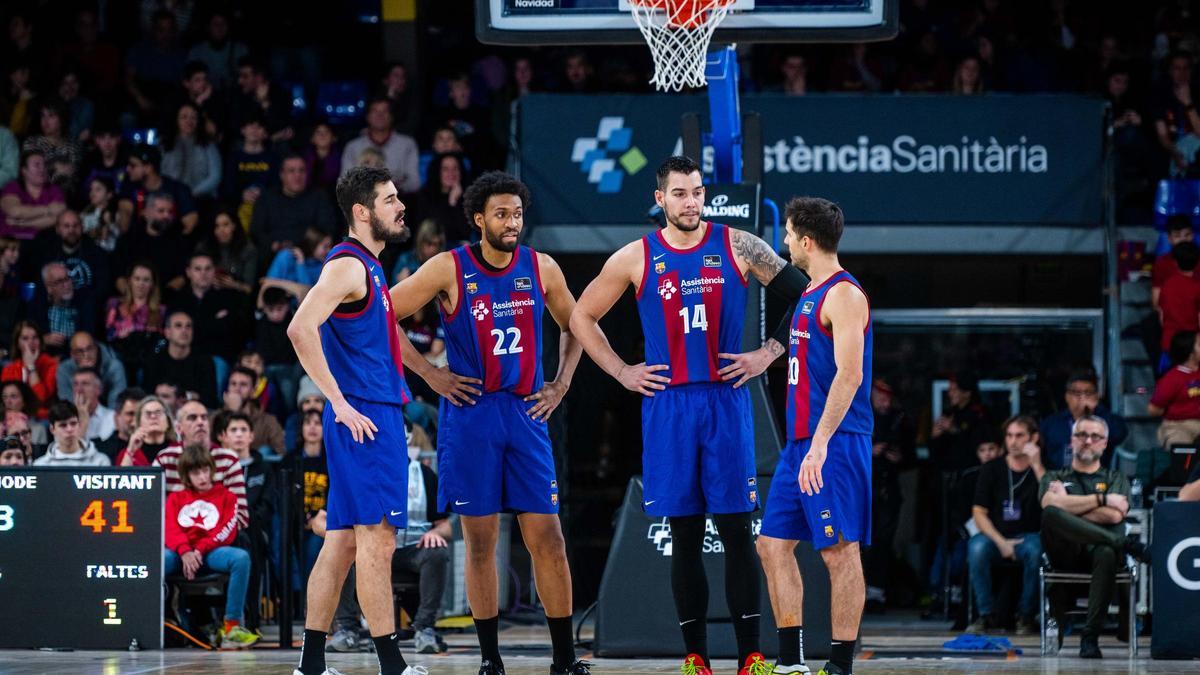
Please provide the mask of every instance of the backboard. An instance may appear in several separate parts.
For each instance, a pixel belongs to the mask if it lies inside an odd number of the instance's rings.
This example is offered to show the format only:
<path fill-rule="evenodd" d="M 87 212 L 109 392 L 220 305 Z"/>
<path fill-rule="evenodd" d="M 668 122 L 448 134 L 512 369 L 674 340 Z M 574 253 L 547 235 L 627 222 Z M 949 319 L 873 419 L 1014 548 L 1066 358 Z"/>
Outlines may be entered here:
<path fill-rule="evenodd" d="M 894 37 L 898 29 L 898 0 L 738 0 L 732 10 L 716 30 L 713 43 L 802 42 L 851 42 L 884 40 Z M 476 0 L 476 33 L 479 41 L 490 44 L 513 45 L 635 44 L 644 42 L 628 10 L 628 0 Z"/>

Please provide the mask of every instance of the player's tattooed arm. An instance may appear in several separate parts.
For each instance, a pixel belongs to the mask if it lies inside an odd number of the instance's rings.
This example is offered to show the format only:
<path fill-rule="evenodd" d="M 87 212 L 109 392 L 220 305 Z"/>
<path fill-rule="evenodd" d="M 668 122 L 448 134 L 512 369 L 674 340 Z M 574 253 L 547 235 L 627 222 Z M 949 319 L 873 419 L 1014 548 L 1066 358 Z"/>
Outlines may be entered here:
<path fill-rule="evenodd" d="M 764 286 L 770 283 L 785 266 L 785 261 L 762 239 L 750 233 L 741 230 L 731 229 L 731 244 L 735 256 L 741 260 L 751 274 Z"/>

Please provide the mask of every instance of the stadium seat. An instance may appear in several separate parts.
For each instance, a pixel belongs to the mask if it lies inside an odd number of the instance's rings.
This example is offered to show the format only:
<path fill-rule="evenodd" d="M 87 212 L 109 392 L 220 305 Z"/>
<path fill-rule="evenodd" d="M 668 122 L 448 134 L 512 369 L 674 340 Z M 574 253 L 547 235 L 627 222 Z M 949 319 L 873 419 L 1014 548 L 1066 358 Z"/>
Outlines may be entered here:
<path fill-rule="evenodd" d="M 403 571 L 394 571 L 392 580 L 393 603 L 395 615 L 395 626 L 399 627 L 401 623 L 401 608 L 407 613 L 410 619 L 415 616 L 419 605 L 419 574 Z"/>
<path fill-rule="evenodd" d="M 190 580 L 180 574 L 167 575 L 164 580 L 167 585 L 168 591 L 166 610 L 177 624 L 190 632 L 195 633 L 196 626 L 192 626 L 186 619 L 183 605 L 191 598 L 199 598 L 201 603 L 209 610 L 211 621 L 219 630 L 222 624 L 224 599 L 230 575 L 223 573 L 213 572 L 197 576 Z"/>
<path fill-rule="evenodd" d="M 1060 572 L 1052 569 L 1044 555 L 1043 564 L 1040 570 L 1040 605 L 1042 609 L 1040 624 L 1040 647 L 1042 656 L 1048 654 L 1050 650 L 1046 632 L 1047 622 L 1052 615 L 1047 595 L 1048 587 L 1055 584 L 1076 585 L 1088 585 L 1091 581 L 1091 573 Z M 1137 637 L 1137 622 L 1134 613 L 1137 607 L 1138 577 L 1138 567 L 1128 566 L 1116 575 L 1116 583 L 1118 590 L 1122 584 L 1128 588 L 1128 611 L 1130 615 L 1128 622 L 1128 647 L 1130 656 L 1136 657 L 1138 652 Z M 1065 634 L 1066 626 L 1059 625 L 1059 639 Z"/>

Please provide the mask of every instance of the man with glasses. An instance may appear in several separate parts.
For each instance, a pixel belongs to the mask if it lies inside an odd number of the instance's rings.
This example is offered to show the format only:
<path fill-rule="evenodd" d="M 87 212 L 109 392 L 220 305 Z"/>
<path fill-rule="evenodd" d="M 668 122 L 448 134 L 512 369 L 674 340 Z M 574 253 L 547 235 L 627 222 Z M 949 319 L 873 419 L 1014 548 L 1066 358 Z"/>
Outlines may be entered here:
<path fill-rule="evenodd" d="M 33 444 L 33 431 L 27 415 L 17 411 L 6 411 L 4 421 L 7 431 L 7 435 L 15 437 L 20 441 L 24 451 L 26 464 L 31 463 L 35 456 L 39 456 L 45 452 L 45 446 Z"/>
<path fill-rule="evenodd" d="M 1102 451 L 1101 464 L 1108 466 L 1115 450 L 1127 437 L 1128 431 L 1124 418 L 1106 408 L 1100 401 L 1099 380 L 1094 370 L 1088 368 L 1071 373 L 1067 380 L 1064 397 L 1066 408 L 1043 419 L 1040 424 L 1045 451 L 1042 458 L 1047 470 L 1061 469 L 1071 465 L 1073 451 L 1071 436 L 1075 423 L 1084 417 L 1093 416 L 1103 419 L 1109 430 L 1108 440 Z"/>
<path fill-rule="evenodd" d="M 43 338 L 47 353 L 61 357 L 66 351 L 68 339 L 78 331 L 94 332 L 97 314 L 93 295 L 85 289 L 76 289 L 66 266 L 60 262 L 49 262 L 42 269 L 43 290 L 34 297 L 31 309 L 31 318 L 44 332 Z"/>
<path fill-rule="evenodd" d="M 1149 562 L 1148 551 L 1135 535 L 1125 535 L 1123 520 L 1128 509 L 1129 481 L 1119 470 L 1102 468 L 1100 458 L 1110 438 L 1109 426 L 1102 417 L 1085 416 L 1075 423 L 1071 436 L 1072 459 L 1069 467 L 1046 472 L 1040 483 L 1041 505 L 1043 510 L 1041 539 L 1043 547 L 1055 570 L 1091 573 L 1087 620 L 1081 635 L 1080 658 L 1101 658 L 1098 640 L 1114 590 L 1116 573 L 1123 567 L 1126 553 L 1143 562 Z M 1064 610 L 1072 601 L 1060 595 L 1051 599 L 1052 609 L 1060 625 L 1064 625 Z M 1053 590 L 1070 592 L 1066 587 L 1059 585 Z"/>
<path fill-rule="evenodd" d="M 127 386 L 127 380 L 124 366 L 114 351 L 107 345 L 98 343 L 92 335 L 85 331 L 79 331 L 70 337 L 69 348 L 70 358 L 62 360 L 58 366 L 56 378 L 59 399 L 70 401 L 74 400 L 73 378 L 77 370 L 87 368 L 95 369 L 99 376 L 104 394 L 101 399 L 107 407 L 114 409 L 119 407 L 118 399 Z"/>
<path fill-rule="evenodd" d="M 246 481 L 238 453 L 226 448 L 215 447 L 210 436 L 210 420 L 208 411 L 200 401 L 189 400 L 178 409 L 175 428 L 178 436 L 178 442 L 163 449 L 151 463 L 164 469 L 164 482 L 168 493 L 184 489 L 177 465 L 184 448 L 191 445 L 202 445 L 210 448 L 216 469 L 212 477 L 213 483 L 221 483 L 237 497 L 239 530 L 249 528 L 249 511 L 246 489 Z"/>

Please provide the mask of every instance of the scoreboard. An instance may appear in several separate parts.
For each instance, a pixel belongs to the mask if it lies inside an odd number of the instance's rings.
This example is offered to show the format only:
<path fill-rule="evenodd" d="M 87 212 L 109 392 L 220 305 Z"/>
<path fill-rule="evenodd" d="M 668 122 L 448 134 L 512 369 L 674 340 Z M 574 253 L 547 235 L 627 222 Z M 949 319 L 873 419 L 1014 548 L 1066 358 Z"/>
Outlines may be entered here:
<path fill-rule="evenodd" d="M 134 639 L 141 648 L 162 649 L 164 483 L 161 469 L 70 467 L 0 467 L 0 605 L 9 619 L 0 628 L 0 648 L 128 649 Z"/>

